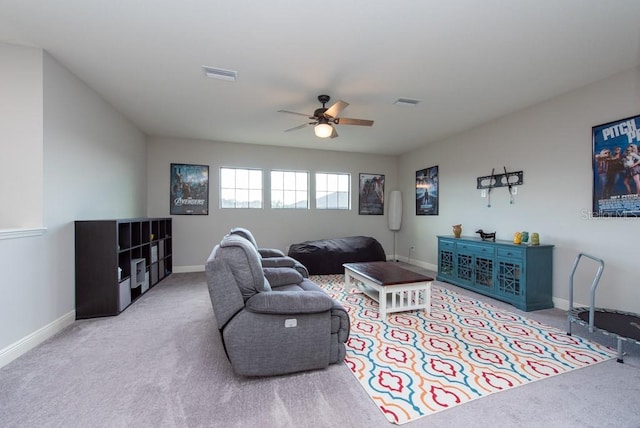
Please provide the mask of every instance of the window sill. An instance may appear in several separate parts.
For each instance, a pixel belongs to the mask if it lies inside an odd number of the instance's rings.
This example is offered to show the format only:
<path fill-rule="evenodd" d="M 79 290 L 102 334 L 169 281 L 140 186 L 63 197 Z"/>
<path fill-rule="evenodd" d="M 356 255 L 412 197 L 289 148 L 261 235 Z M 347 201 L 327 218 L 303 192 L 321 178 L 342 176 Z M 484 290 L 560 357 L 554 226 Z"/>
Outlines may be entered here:
<path fill-rule="evenodd" d="M 37 228 L 32 228 L 10 229 L 0 229 L 0 240 L 5 239 L 23 238 L 43 235 L 47 231 L 46 227 L 41 227 Z"/>

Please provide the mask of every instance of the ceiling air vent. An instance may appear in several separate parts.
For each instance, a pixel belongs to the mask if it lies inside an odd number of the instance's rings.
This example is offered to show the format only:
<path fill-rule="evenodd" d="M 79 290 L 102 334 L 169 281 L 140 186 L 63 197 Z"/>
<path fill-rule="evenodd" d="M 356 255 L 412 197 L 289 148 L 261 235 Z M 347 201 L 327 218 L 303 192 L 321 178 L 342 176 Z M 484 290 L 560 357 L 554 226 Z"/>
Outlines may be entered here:
<path fill-rule="evenodd" d="M 204 70 L 207 77 L 212 78 L 230 81 L 237 81 L 237 72 L 232 70 L 228 70 L 224 69 L 207 66 L 202 66 Z"/>
<path fill-rule="evenodd" d="M 394 103 L 395 105 L 406 106 L 414 106 L 421 102 L 420 100 L 405 98 L 398 98 Z"/>

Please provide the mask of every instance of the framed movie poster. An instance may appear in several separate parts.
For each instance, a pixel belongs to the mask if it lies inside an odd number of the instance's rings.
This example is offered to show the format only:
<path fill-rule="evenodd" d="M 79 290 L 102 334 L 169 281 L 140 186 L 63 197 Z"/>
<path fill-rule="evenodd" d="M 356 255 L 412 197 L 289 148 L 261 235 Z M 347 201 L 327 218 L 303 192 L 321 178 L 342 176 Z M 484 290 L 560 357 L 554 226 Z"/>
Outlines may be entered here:
<path fill-rule="evenodd" d="M 209 207 L 209 166 L 203 165 L 177 164 L 171 163 L 170 186 L 170 215 L 208 215 Z"/>
<path fill-rule="evenodd" d="M 416 171 L 416 215 L 438 215 L 438 166 L 434 166 L 422 170 Z"/>
<path fill-rule="evenodd" d="M 385 176 L 380 174 L 365 174 L 361 173 L 359 176 L 359 215 L 384 215 L 384 186 Z"/>
<path fill-rule="evenodd" d="M 640 217 L 640 154 L 637 147 L 640 142 L 640 116 L 636 116 L 592 127 L 593 151 L 592 156 L 593 178 L 593 215 L 605 217 Z"/>

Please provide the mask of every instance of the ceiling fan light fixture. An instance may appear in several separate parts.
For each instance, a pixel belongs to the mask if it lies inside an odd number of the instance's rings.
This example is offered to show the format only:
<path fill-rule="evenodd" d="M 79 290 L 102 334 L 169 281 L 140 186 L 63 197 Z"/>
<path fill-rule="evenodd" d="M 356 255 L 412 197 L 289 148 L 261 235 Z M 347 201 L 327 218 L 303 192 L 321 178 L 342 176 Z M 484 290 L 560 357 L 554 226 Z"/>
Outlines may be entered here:
<path fill-rule="evenodd" d="M 322 104 L 322 108 L 316 109 L 312 115 L 284 110 L 279 110 L 279 112 L 309 117 L 312 121 L 286 130 L 284 132 L 300 129 L 310 125 L 314 125 L 314 134 L 319 138 L 335 138 L 339 136 L 333 125 L 340 125 L 372 126 L 375 121 L 372 120 L 338 117 L 341 111 L 349 105 L 349 104 L 341 100 L 336 101 L 333 105 L 326 109 L 325 105 L 331 98 L 327 95 L 319 95 L 318 99 Z"/>
<path fill-rule="evenodd" d="M 333 129 L 331 125 L 327 123 L 320 123 L 314 127 L 314 131 L 316 136 L 320 138 L 327 138 L 331 136 L 333 132 Z"/>

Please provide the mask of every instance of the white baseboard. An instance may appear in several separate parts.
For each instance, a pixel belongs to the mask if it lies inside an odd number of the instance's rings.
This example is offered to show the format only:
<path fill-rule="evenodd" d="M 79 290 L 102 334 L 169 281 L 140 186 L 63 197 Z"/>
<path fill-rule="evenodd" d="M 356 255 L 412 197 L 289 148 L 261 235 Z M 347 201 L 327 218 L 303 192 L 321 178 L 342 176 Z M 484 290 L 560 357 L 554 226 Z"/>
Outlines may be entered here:
<path fill-rule="evenodd" d="M 437 266 L 433 264 L 425 262 L 414 260 L 407 261 L 407 263 L 414 265 L 416 265 L 425 269 L 437 272 Z"/>
<path fill-rule="evenodd" d="M 421 261 L 414 259 L 409 259 L 403 256 L 399 256 L 396 258 L 400 261 L 413 265 L 418 266 L 427 270 L 436 271 L 437 273 L 437 266 L 433 264 Z M 392 257 L 391 259 L 388 260 L 392 260 Z"/>
<path fill-rule="evenodd" d="M 75 322 L 75 309 L 47 325 L 39 329 L 27 336 L 1 350 L 0 351 L 0 368 L 4 366 L 27 352 L 72 324 Z"/>
<path fill-rule="evenodd" d="M 554 297 L 552 298 L 554 305 L 554 307 L 558 309 L 565 310 L 565 311 L 569 310 L 569 301 L 565 299 L 562 299 Z M 574 302 L 574 306 L 578 307 L 585 306 Z"/>

